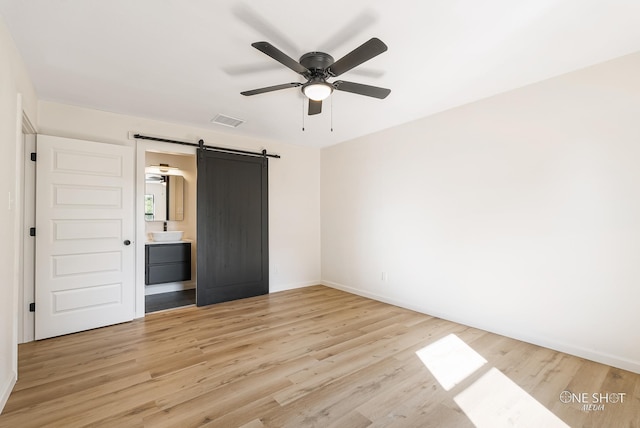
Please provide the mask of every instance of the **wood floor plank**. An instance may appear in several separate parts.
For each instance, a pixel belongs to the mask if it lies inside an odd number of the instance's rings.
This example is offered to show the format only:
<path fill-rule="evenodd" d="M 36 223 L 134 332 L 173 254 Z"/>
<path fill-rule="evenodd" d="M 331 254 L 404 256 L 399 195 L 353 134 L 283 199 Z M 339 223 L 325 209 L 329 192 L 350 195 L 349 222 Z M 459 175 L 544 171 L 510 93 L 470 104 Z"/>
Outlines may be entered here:
<path fill-rule="evenodd" d="M 70 375 L 66 377 L 51 381 L 44 384 L 18 390 L 13 393 L 11 402 L 7 404 L 4 411 L 8 413 L 21 408 L 31 403 L 39 403 L 44 402 L 53 397 L 63 397 L 78 393 L 84 394 L 87 390 L 104 385 L 106 383 L 124 379 L 129 382 L 132 376 L 137 376 L 141 373 L 140 368 L 133 360 L 132 360 L 112 366 L 103 367 L 85 372 L 80 375 Z M 147 380 L 150 376 L 143 371 L 143 381 Z"/>
<path fill-rule="evenodd" d="M 159 428 L 166 427 L 172 427 L 201 426 L 225 415 L 240 407 L 249 405 L 256 402 L 273 391 L 281 390 L 291 383 L 284 377 L 267 371 L 259 374 L 254 377 L 242 379 L 228 384 L 223 388 L 216 388 L 199 395 L 194 398 L 171 407 L 163 407 L 161 411 L 144 419 L 145 424 Z"/>
<path fill-rule="evenodd" d="M 475 423 L 455 399 L 480 384 L 488 374 L 500 373 L 523 400 L 540 404 L 572 427 L 640 427 L 640 375 L 322 286 L 313 286 L 204 307 L 191 307 L 150 314 L 143 319 L 19 346 L 19 379 L 0 417 L 0 427 L 238 427 L 253 428 L 276 427 L 472 427 Z M 487 361 L 446 389 L 418 356 L 417 352 L 453 335 Z M 595 393 L 625 393 L 624 402 L 608 403 L 600 410 L 584 410 L 581 403 L 561 403 L 560 394 L 564 391 Z M 498 412 L 490 426 L 507 425 Z"/>
<path fill-rule="evenodd" d="M 349 414 L 372 395 L 382 392 L 396 383 L 411 377 L 413 375 L 403 369 L 402 364 L 392 360 L 392 358 L 381 358 L 377 362 L 362 369 L 352 371 L 347 375 L 335 379 L 325 378 L 329 381 L 320 388 L 312 388 L 295 400 L 288 403 L 277 411 L 273 411 L 263 419 L 270 426 L 328 426 L 335 420 L 346 418 Z"/>
<path fill-rule="evenodd" d="M 221 427 L 246 427 L 254 425 L 263 427 L 264 425 L 260 419 L 262 415 L 266 414 L 271 411 L 280 407 L 278 403 L 269 396 L 265 396 L 253 402 L 243 406 L 239 406 L 225 413 L 221 416 L 203 424 L 202 427 L 218 428 Z M 255 425 L 259 423 L 261 425 Z"/>

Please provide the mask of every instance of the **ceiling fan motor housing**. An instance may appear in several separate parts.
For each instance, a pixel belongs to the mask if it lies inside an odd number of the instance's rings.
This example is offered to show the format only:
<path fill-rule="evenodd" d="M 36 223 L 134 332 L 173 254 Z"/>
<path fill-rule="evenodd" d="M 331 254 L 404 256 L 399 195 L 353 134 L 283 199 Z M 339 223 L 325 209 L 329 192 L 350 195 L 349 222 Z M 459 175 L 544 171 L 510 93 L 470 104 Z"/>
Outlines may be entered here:
<path fill-rule="evenodd" d="M 310 52 L 301 56 L 299 63 L 304 67 L 311 71 L 311 75 L 307 77 L 327 77 L 326 69 L 334 63 L 334 58 L 330 55 L 326 53 L 322 52 Z"/>

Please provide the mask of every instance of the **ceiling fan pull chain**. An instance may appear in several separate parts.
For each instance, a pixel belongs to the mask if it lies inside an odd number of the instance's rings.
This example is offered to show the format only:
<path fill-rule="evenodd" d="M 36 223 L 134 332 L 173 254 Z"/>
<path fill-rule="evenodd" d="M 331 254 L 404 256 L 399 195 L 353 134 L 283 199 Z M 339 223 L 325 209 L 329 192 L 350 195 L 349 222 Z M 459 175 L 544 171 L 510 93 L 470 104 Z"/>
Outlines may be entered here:
<path fill-rule="evenodd" d="M 306 99 L 302 98 L 302 130 L 304 133 L 305 129 L 304 123 L 305 121 L 305 100 Z"/>
<path fill-rule="evenodd" d="M 333 132 L 333 98 L 331 95 L 330 106 L 330 131 Z"/>

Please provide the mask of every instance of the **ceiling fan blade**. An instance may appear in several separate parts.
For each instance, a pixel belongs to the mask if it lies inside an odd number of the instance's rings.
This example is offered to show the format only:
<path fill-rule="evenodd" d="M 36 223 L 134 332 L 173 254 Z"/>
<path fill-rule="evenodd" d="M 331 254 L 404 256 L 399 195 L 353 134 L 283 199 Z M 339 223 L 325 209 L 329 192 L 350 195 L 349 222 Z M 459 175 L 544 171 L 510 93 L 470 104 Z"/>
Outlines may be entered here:
<path fill-rule="evenodd" d="M 333 83 L 333 85 L 336 90 L 343 91 L 376 98 L 383 99 L 387 97 L 391 91 L 390 89 L 350 82 L 340 80 Z"/>
<path fill-rule="evenodd" d="M 337 50 L 341 46 L 363 32 L 368 27 L 374 24 L 378 19 L 375 13 L 370 9 L 364 11 L 347 23 L 338 31 L 331 36 L 329 40 L 326 41 L 319 46 L 320 50 L 324 52 L 332 52 Z"/>
<path fill-rule="evenodd" d="M 293 59 L 269 43 L 264 41 L 257 42 L 253 43 L 252 42 L 252 46 L 267 55 L 299 74 L 308 74 L 309 70 Z"/>
<path fill-rule="evenodd" d="M 267 20 L 265 16 L 249 6 L 248 4 L 244 4 L 241 2 L 234 2 L 234 5 L 231 10 L 236 18 L 248 26 L 251 30 L 256 31 L 261 34 L 264 38 L 273 42 L 286 51 L 291 52 L 297 52 L 298 48 L 292 40 L 275 25 Z"/>
<path fill-rule="evenodd" d="M 372 38 L 337 61 L 328 68 L 328 72 L 333 76 L 338 76 L 355 67 L 361 64 L 386 51 L 388 48 L 382 41 L 377 38 Z"/>
<path fill-rule="evenodd" d="M 298 87 L 302 85 L 302 83 L 296 82 L 271 86 L 252 90 L 241 92 L 242 95 L 249 96 L 280 90 L 289 88 Z"/>
<path fill-rule="evenodd" d="M 321 113 L 322 109 L 322 101 L 316 101 L 309 99 L 309 102 L 308 115 L 315 115 Z"/>

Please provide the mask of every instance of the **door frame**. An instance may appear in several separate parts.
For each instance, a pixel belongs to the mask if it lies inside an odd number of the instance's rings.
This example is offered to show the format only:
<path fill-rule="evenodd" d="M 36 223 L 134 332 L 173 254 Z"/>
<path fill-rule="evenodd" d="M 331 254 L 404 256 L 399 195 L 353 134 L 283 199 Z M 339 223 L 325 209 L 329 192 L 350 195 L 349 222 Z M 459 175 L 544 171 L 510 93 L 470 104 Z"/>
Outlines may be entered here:
<path fill-rule="evenodd" d="M 37 130 L 24 111 L 20 101 L 18 111 L 21 122 L 20 134 L 16 144 L 16 199 L 15 203 L 16 211 L 16 253 L 20 259 L 16 266 L 17 282 L 17 300 L 18 332 L 17 343 L 24 343 L 33 341 L 35 336 L 35 318 L 34 313 L 28 310 L 29 304 L 35 301 L 35 243 L 28 231 L 30 227 L 35 226 L 35 165 L 30 159 L 30 153 L 36 151 L 36 136 Z"/>

